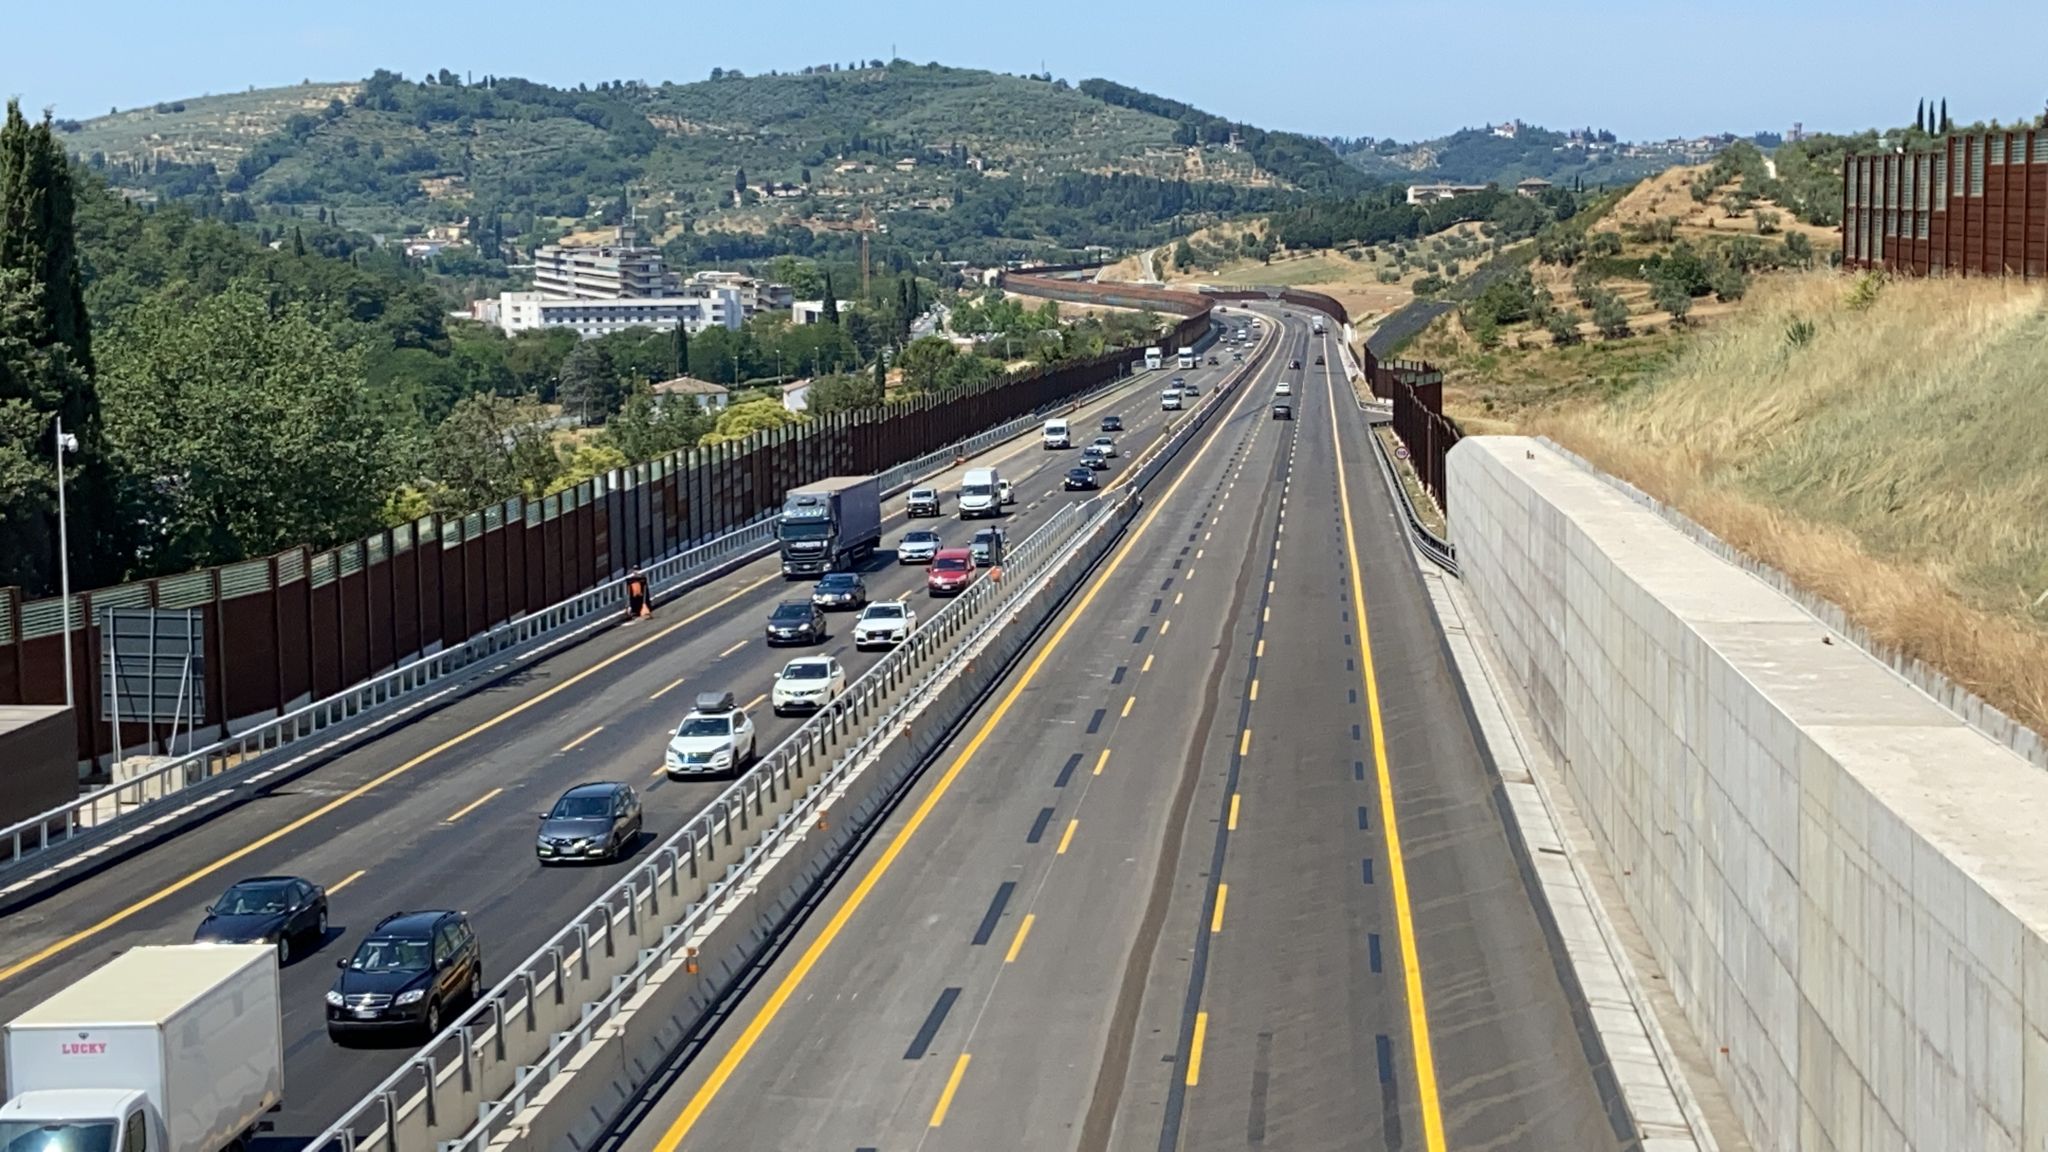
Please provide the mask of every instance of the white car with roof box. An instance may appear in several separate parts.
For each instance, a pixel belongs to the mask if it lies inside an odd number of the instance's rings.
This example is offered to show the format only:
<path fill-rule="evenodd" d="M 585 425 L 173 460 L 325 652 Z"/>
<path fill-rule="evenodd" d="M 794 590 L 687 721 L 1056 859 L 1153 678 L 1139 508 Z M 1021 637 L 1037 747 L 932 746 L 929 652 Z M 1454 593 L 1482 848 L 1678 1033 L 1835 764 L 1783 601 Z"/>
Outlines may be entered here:
<path fill-rule="evenodd" d="M 699 693 L 694 708 L 688 713 L 675 731 L 665 751 L 664 770 L 670 779 L 733 773 L 756 758 L 756 728 L 745 711 L 737 706 L 731 692 Z"/>

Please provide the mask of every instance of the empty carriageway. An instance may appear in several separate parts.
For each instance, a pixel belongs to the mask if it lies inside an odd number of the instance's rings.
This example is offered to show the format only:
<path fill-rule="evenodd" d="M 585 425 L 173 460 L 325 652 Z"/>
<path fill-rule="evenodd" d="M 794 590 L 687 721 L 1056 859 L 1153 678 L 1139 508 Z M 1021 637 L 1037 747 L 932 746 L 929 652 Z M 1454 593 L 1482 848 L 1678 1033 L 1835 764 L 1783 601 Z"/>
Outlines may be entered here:
<path fill-rule="evenodd" d="M 627 1152 L 715 1149 L 1623 1148 L 1633 1144 L 1628 1117 L 1609 1107 L 1604 1058 L 1590 1045 L 1494 806 L 1494 791 L 1442 663 L 1439 639 L 1345 384 L 1313 366 L 1287 373 L 1288 346 L 1308 340 L 1297 317 L 1274 360 L 1177 471 L 1161 478 L 1132 532 L 899 806 L 755 984 L 608 1145 Z M 1272 385 L 1284 374 L 1295 380 L 1296 421 L 1270 420 Z"/>

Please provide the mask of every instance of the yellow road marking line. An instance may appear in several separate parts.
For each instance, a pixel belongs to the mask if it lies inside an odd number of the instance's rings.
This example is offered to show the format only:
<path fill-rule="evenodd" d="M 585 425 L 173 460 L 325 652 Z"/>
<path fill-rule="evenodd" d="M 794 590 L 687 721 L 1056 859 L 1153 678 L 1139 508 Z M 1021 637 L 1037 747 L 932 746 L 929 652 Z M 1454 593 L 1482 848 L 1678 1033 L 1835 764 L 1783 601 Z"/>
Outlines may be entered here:
<path fill-rule="evenodd" d="M 1348 486 L 1335 420 L 1330 425 L 1336 458 L 1338 486 L 1353 603 L 1361 654 L 1360 667 L 1367 704 L 1388 868 L 1388 878 L 1393 897 L 1411 1035 L 1411 1043 L 1426 1152 L 1445 1152 L 1446 1142 L 1413 917 L 1401 844 L 1379 697 Z M 1334 406 L 1334 386 L 1326 372 L 1326 389 Z"/>
<path fill-rule="evenodd" d="M 759 705 L 763 700 L 767 699 L 767 693 L 762 693 L 751 700 L 744 706 L 744 710 L 750 711 Z"/>
<path fill-rule="evenodd" d="M 1217 898 L 1212 917 L 1211 928 L 1211 934 L 1220 933 L 1223 922 L 1228 889 L 1227 883 L 1219 883 L 1217 889 Z"/>
<path fill-rule="evenodd" d="M 1270 607 L 1262 608 L 1262 622 L 1270 622 Z"/>
<path fill-rule="evenodd" d="M 718 658 L 723 658 L 737 652 L 746 647 L 747 641 L 741 640 L 720 653 Z"/>
<path fill-rule="evenodd" d="M 678 677 L 678 678 L 654 693 L 649 698 L 649 700 L 658 699 L 670 691 L 684 683 L 687 677 Z"/>
<path fill-rule="evenodd" d="M 1247 755 L 1251 738 L 1251 729 L 1247 728 L 1241 733 L 1240 748 L 1240 757 Z"/>
<path fill-rule="evenodd" d="M 94 924 L 53 943 L 0 971 L 0 984 L 96 936 L 277 841 L 316 822 L 345 805 L 406 774 L 421 765 L 557 695 L 768 584 L 782 581 L 779 571 L 748 584 L 533 697 L 471 727 L 281 827 L 168 884 Z"/>
<path fill-rule="evenodd" d="M 1095 765 L 1092 774 L 1098 776 L 1102 774 L 1110 758 L 1110 750 L 1105 747 L 1101 752 Z"/>
<path fill-rule="evenodd" d="M 1211 436 L 1158 500 L 998 703 L 994 710 L 950 764 L 792 967 L 746 1025 L 654 1147 L 654 1152 L 674 1152 L 809 974 L 932 813 L 969 762 L 986 742 L 1100 593 L 1107 586 L 1177 491 L 1218 440 Z M 1241 394 L 1235 407 L 1241 409 L 1251 390 Z"/>
<path fill-rule="evenodd" d="M 1166 634 L 1170 628 L 1170 620 L 1163 620 L 1159 629 L 1159 634 L 1162 636 Z"/>
<path fill-rule="evenodd" d="M 1035 920 L 1035 914 L 1027 913 L 1022 919 L 1004 960 L 1006 964 L 1014 962 L 1019 954 L 1025 942 L 1029 932 Z"/>
<path fill-rule="evenodd" d="M 957 1060 L 942 1092 L 941 1096 L 929 1122 L 929 1127 L 937 1128 L 942 1125 L 970 1061 L 970 1054 L 962 1053 Z"/>
<path fill-rule="evenodd" d="M 1241 794 L 1234 792 L 1231 797 L 1228 813 L 1227 824 L 1227 830 L 1235 831 L 1238 824 Z"/>
<path fill-rule="evenodd" d="M 1262 659 L 1264 655 L 1265 642 L 1263 638 L 1258 640 L 1255 650 L 1255 656 Z"/>
<path fill-rule="evenodd" d="M 1179 605 L 1182 601 L 1184 594 L 1185 593 L 1177 591 L 1174 598 L 1174 604 Z"/>
<path fill-rule="evenodd" d="M 1268 586 L 1268 595 L 1270 596 L 1275 593 L 1276 582 L 1273 580 L 1269 579 Z"/>
<path fill-rule="evenodd" d="M 1196 560 L 1202 559 L 1206 550 L 1198 548 L 1195 555 Z"/>
<path fill-rule="evenodd" d="M 490 800 L 501 794 L 504 789 L 500 787 L 491 790 L 446 818 L 442 823 L 449 824 L 456 822 Z"/>
<path fill-rule="evenodd" d="M 559 750 L 565 753 L 573 750 L 589 740 L 603 730 L 604 725 L 599 725 L 577 737 Z"/>
<path fill-rule="evenodd" d="M 1133 709 L 1135 702 L 1135 696 L 1133 695 L 1128 697 L 1120 713 L 1121 717 L 1128 717 Z"/>
<path fill-rule="evenodd" d="M 1145 659 L 1141 668 L 1141 672 L 1149 672 L 1152 667 L 1154 657 L 1153 654 L 1148 654 Z"/>
<path fill-rule="evenodd" d="M 1067 852 L 1078 826 L 1078 819 L 1070 819 L 1056 850 L 1056 855 L 1063 855 Z"/>
<path fill-rule="evenodd" d="M 1256 701 L 1258 696 L 1259 681 L 1255 677 L 1251 682 L 1249 693 L 1249 700 Z"/>
<path fill-rule="evenodd" d="M 1206 1032 L 1207 1012 L 1197 1012 L 1190 1052 L 1189 1062 L 1185 1077 L 1185 1086 L 1192 1087 L 1197 1086 Z"/>
<path fill-rule="evenodd" d="M 327 893 L 330 897 L 335 893 L 345 888 L 366 874 L 366 870 L 359 869 L 327 889 Z"/>

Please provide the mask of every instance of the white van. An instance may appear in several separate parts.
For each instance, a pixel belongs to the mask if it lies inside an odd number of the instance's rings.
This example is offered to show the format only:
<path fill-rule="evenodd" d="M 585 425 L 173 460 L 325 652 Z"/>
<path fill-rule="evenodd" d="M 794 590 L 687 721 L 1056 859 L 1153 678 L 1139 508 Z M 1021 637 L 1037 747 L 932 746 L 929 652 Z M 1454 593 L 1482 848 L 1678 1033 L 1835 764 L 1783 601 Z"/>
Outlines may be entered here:
<path fill-rule="evenodd" d="M 1045 449 L 1065 449 L 1071 447 L 1071 442 L 1068 422 L 1064 419 L 1055 418 L 1045 422 L 1042 433 L 1042 441 Z"/>
<path fill-rule="evenodd" d="M 1183 394 L 1179 388 L 1168 388 L 1161 394 L 1162 411 L 1174 411 L 1183 409 Z"/>
<path fill-rule="evenodd" d="M 1000 476 L 995 468 L 977 468 L 965 471 L 957 501 L 958 513 L 961 519 L 1001 516 Z"/>

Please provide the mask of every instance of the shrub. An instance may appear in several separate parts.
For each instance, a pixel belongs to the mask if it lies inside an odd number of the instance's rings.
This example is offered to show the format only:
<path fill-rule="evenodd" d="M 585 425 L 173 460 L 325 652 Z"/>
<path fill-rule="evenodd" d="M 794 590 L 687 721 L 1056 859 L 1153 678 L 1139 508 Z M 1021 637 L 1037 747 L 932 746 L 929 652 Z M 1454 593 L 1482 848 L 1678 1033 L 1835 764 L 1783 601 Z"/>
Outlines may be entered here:
<path fill-rule="evenodd" d="M 1545 324 L 1546 328 L 1557 346 L 1570 346 L 1579 342 L 1580 336 L 1578 328 L 1579 318 L 1576 313 L 1568 309 L 1558 309 L 1550 314 Z"/>
<path fill-rule="evenodd" d="M 1624 338 L 1630 334 L 1630 316 L 1625 302 L 1612 291 L 1603 288 L 1598 290 L 1592 309 L 1593 321 L 1604 337 L 1611 340 Z"/>

